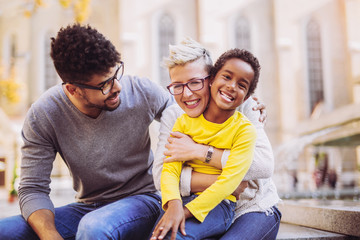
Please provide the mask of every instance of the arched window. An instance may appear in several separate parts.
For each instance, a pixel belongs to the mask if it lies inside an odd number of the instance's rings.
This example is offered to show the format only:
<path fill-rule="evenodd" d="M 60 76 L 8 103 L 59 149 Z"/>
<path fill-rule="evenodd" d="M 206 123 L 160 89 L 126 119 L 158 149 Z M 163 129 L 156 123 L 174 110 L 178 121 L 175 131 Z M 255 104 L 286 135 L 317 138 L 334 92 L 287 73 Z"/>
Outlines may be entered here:
<path fill-rule="evenodd" d="M 44 82 L 45 90 L 46 90 L 55 85 L 58 83 L 58 79 L 56 71 L 52 60 L 50 56 L 51 46 L 51 41 L 50 37 L 55 36 L 49 32 L 45 34 L 45 42 L 44 40 L 45 49 L 44 54 L 45 52 L 44 61 L 44 71 L 45 77 L 44 75 L 45 84 Z"/>
<path fill-rule="evenodd" d="M 315 107 L 320 103 L 324 101 L 323 77 L 322 58 L 321 41 L 320 28 L 317 22 L 312 20 L 308 23 L 306 31 L 307 49 L 308 78 L 309 83 L 308 87 L 309 95 L 310 113 L 312 113 Z"/>
<path fill-rule="evenodd" d="M 251 48 L 251 43 L 250 28 L 248 20 L 244 17 L 241 16 L 237 18 L 235 24 L 235 44 L 237 48 L 249 50 L 250 52 Z"/>
<path fill-rule="evenodd" d="M 164 57 L 168 56 L 169 50 L 169 44 L 174 44 L 175 40 L 175 24 L 173 19 L 170 15 L 166 14 L 163 14 L 159 19 L 159 30 L 158 35 L 159 43 L 158 41 L 159 57 L 159 69 L 160 85 L 164 87 L 166 87 L 169 83 L 169 77 L 168 70 L 161 66 L 162 61 Z"/>

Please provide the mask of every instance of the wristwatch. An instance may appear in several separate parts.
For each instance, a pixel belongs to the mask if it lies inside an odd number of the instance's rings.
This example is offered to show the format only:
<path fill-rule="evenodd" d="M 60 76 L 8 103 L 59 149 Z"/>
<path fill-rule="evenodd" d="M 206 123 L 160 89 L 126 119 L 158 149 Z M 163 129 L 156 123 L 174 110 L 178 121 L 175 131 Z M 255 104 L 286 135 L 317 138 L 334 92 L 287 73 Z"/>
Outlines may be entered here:
<path fill-rule="evenodd" d="M 212 158 L 212 156 L 214 152 L 214 148 L 213 146 L 209 146 L 209 148 L 206 154 L 205 161 L 207 163 L 209 163 Z"/>

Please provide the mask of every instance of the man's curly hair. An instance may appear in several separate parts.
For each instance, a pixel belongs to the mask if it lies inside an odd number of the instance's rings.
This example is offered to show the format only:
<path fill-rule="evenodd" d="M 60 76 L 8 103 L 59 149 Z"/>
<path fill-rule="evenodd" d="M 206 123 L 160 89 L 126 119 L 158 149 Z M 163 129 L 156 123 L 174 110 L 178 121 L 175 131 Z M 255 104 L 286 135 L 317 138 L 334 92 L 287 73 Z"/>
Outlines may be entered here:
<path fill-rule="evenodd" d="M 95 29 L 89 26 L 82 26 L 78 24 L 73 24 L 59 30 L 56 38 L 51 38 L 51 55 L 56 70 L 63 82 L 88 82 L 94 74 L 101 75 L 105 75 L 109 73 L 110 69 L 120 62 L 120 54 L 116 49 L 114 45 L 100 33 Z"/>
<path fill-rule="evenodd" d="M 246 96 L 247 97 L 254 93 L 255 90 L 257 85 L 260 73 L 260 69 L 261 69 L 258 59 L 250 52 L 244 49 L 242 49 L 235 48 L 227 51 L 220 56 L 217 60 L 210 72 L 211 79 L 214 79 L 216 75 L 219 71 L 225 64 L 228 60 L 236 58 L 241 60 L 250 64 L 254 72 L 254 79 L 252 80 Z"/>

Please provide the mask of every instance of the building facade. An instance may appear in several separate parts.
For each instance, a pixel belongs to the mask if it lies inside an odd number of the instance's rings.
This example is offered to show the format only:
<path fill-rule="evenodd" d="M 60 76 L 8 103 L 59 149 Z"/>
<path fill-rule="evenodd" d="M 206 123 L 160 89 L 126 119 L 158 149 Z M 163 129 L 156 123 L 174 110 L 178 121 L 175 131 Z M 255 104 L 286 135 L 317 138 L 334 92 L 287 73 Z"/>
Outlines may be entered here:
<path fill-rule="evenodd" d="M 218 1 L 214 0 L 157 0 L 153 1 L 139 0 L 91 0 L 90 5 L 90 16 L 83 24 L 91 24 L 111 40 L 118 49 L 125 64 L 125 73 L 145 76 L 165 87 L 170 81 L 166 71 L 161 65 L 162 57 L 168 55 L 168 44 L 175 44 L 187 36 L 196 39 L 211 51 L 214 60 L 223 52 L 230 48 L 245 48 L 253 52 L 258 58 L 262 67 L 256 95 L 266 104 L 268 116 L 266 129 L 276 155 L 275 177 L 278 181 L 280 190 L 290 191 L 294 180 L 298 180 L 298 188 L 305 190 L 314 188 L 314 181 L 307 183 L 304 179 L 313 178 L 315 162 L 314 157 L 318 152 L 325 152 L 307 140 L 289 147 L 295 139 L 303 139 L 311 135 L 313 139 L 323 128 L 319 127 L 309 133 L 307 126 L 309 122 L 318 121 L 339 109 L 350 106 L 355 109 L 360 100 L 360 52 L 360 34 L 357 28 L 360 18 L 360 0 L 229 0 Z M 30 105 L 49 87 L 60 82 L 49 57 L 50 37 L 55 36 L 60 27 L 65 26 L 74 22 L 74 11 L 70 8 L 63 8 L 57 0 L 42 0 L 46 4 L 37 8 L 29 18 L 24 15 L 24 9 L 33 9 L 32 1 L 18 0 L 0 0 L 0 58 L 4 76 L 10 75 L 13 69 L 16 74 L 15 80 L 20 86 L 17 91 L 22 100 L 16 103 L 9 103 L 2 97 L 0 106 L 10 119 L 22 119 Z M 353 144 L 345 149 L 332 146 L 324 151 L 331 156 L 336 156 L 337 174 L 343 173 L 346 165 L 351 165 L 350 170 L 354 175 L 354 182 L 358 184 L 359 149 L 357 144 Z M 5 144 L 7 132 L 1 131 L 0 152 L 7 156 L 6 165 L 7 187 L 11 178 L 10 171 L 15 154 L 5 154 L 14 151 Z M 156 123 L 153 127 L 154 142 L 156 142 Z M 21 120 L 14 121 L 17 125 L 21 125 Z M 328 123 L 323 123 L 323 127 L 328 127 Z M 280 184 L 285 180 L 288 184 Z"/>

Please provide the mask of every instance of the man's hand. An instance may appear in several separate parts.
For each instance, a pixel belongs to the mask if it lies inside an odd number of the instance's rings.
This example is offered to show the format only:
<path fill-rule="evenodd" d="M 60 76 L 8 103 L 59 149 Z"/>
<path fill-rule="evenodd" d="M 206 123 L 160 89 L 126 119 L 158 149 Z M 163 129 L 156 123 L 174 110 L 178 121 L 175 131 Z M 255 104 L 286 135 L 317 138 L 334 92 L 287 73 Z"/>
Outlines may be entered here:
<path fill-rule="evenodd" d="M 171 236 L 171 240 L 175 240 L 176 238 L 177 232 L 180 227 L 181 234 L 186 235 L 185 228 L 185 219 L 184 209 L 181 201 L 176 199 L 177 200 L 172 200 L 167 203 L 168 207 L 164 214 L 156 226 L 152 235 L 151 240 L 159 239 L 163 239 L 170 230 L 172 231 Z"/>
<path fill-rule="evenodd" d="M 252 96 L 252 97 L 257 103 L 257 105 L 253 107 L 254 112 L 255 111 L 259 110 L 260 111 L 260 115 L 259 120 L 261 122 L 265 125 L 266 124 L 267 116 L 266 108 L 265 104 L 260 101 L 256 96 Z"/>
<path fill-rule="evenodd" d="M 245 192 L 244 191 L 248 186 L 248 182 L 246 181 L 242 181 L 235 191 L 231 194 L 236 197 L 237 200 L 241 199 L 240 198 L 241 193 Z"/>
<path fill-rule="evenodd" d="M 164 151 L 164 155 L 168 157 L 164 159 L 164 162 L 185 161 L 193 160 L 194 159 L 198 159 L 204 156 L 205 156 L 207 149 L 208 151 L 208 146 L 203 145 L 195 143 L 188 135 L 178 132 L 171 132 L 171 136 L 167 139 L 169 143 L 164 146 L 167 148 L 167 151 Z"/>

